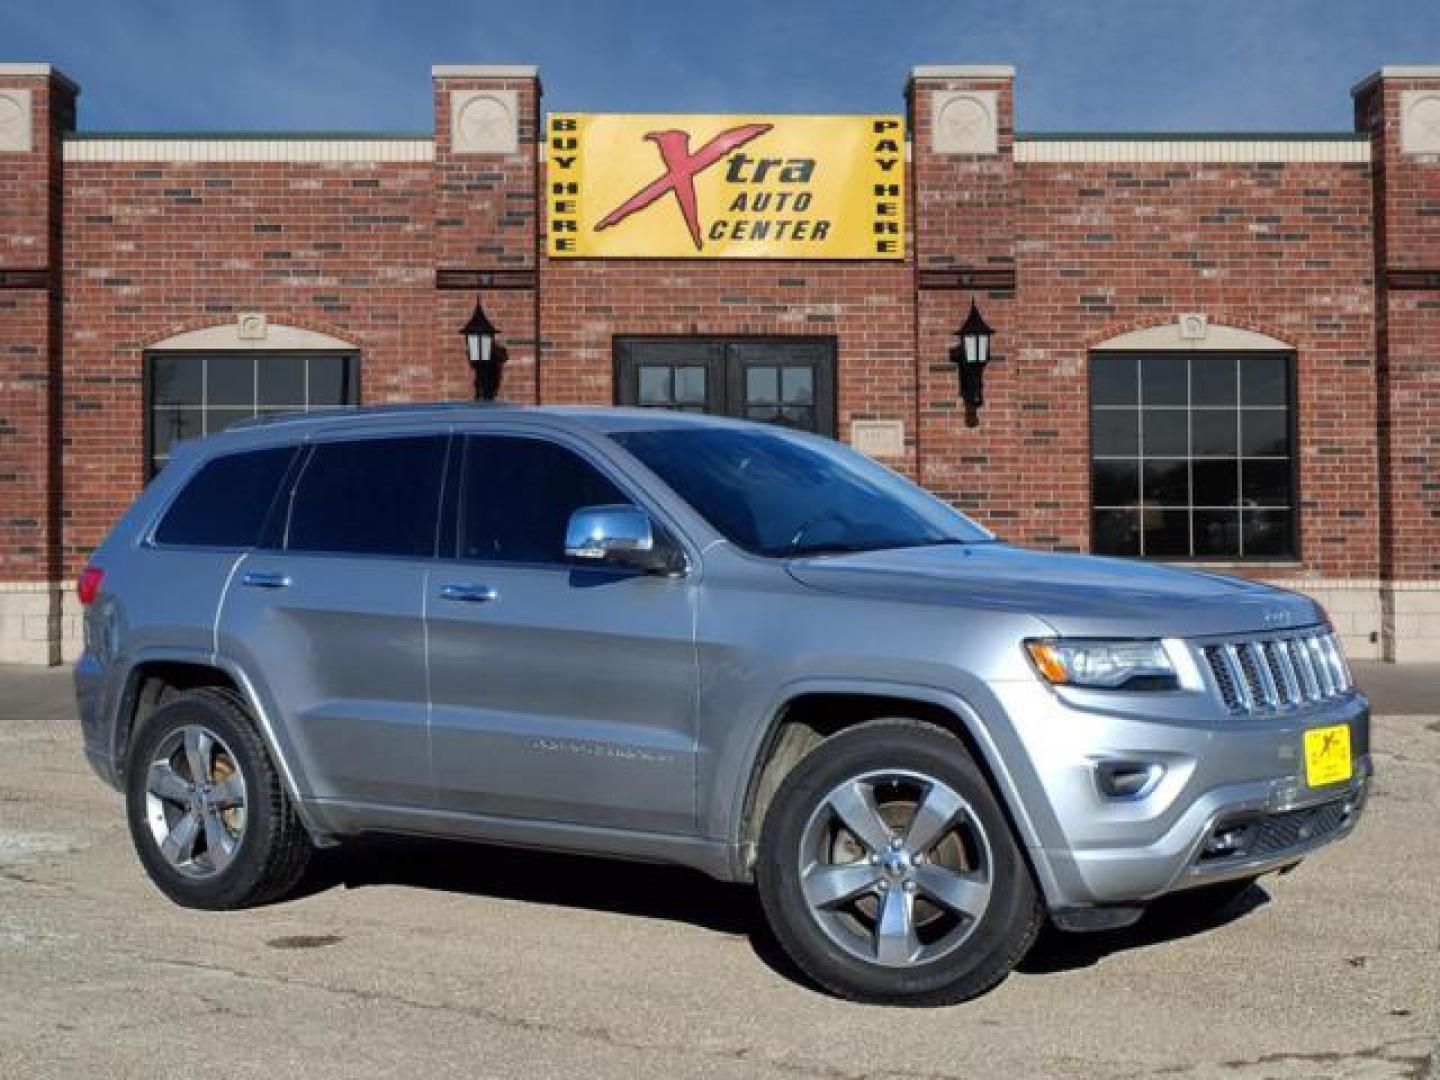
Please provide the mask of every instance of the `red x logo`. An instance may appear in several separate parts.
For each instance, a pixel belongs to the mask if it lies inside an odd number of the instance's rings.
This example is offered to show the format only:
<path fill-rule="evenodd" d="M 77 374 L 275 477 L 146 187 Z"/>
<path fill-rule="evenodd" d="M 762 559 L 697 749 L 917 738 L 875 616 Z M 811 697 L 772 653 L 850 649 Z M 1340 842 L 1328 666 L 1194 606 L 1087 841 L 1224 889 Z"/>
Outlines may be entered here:
<path fill-rule="evenodd" d="M 704 248 L 698 214 L 694 178 L 734 149 L 771 130 L 772 124 L 748 124 L 727 130 L 714 137 L 692 155 L 689 150 L 689 132 L 671 130 L 647 133 L 645 139 L 655 142 L 666 167 L 665 173 L 632 196 L 603 218 L 594 228 L 599 231 L 616 224 L 670 192 L 675 195 L 697 251 Z"/>

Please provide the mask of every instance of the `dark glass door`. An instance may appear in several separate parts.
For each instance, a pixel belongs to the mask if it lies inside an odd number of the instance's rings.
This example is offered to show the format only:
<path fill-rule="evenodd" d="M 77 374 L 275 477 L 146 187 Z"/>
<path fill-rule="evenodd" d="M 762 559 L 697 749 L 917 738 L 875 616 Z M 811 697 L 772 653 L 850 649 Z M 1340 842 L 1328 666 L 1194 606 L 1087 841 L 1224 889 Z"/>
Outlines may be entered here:
<path fill-rule="evenodd" d="M 675 409 L 755 420 L 833 436 L 835 432 L 835 341 L 827 338 L 624 338 L 616 338 L 616 398 L 619 405 Z"/>
<path fill-rule="evenodd" d="M 716 340 L 676 338 L 672 339 L 618 339 L 616 343 L 618 374 L 618 404 L 720 414 L 725 413 L 725 345 Z"/>

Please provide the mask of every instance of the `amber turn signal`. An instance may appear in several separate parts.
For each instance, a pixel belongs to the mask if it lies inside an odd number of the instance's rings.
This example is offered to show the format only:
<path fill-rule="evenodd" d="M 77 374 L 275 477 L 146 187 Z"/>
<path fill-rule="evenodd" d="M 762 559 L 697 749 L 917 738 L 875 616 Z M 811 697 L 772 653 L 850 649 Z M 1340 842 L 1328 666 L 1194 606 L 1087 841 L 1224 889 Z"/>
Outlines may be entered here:
<path fill-rule="evenodd" d="M 1034 664 L 1043 676 L 1052 684 L 1064 684 L 1070 681 L 1069 671 L 1056 649 L 1051 643 L 1043 641 L 1027 641 L 1026 647 Z"/>

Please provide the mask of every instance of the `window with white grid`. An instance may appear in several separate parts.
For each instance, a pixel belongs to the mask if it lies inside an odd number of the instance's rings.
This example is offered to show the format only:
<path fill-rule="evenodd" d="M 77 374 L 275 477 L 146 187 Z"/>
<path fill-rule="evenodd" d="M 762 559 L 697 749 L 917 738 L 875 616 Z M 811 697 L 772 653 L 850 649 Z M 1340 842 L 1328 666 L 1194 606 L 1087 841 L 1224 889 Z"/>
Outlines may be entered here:
<path fill-rule="evenodd" d="M 146 391 L 148 404 L 146 462 L 147 476 L 152 476 L 167 462 L 172 444 L 215 433 L 243 419 L 275 413 L 304 412 L 358 404 L 358 356 L 344 353 L 281 353 L 248 351 L 229 353 L 152 353 L 146 357 Z"/>
<path fill-rule="evenodd" d="M 1091 499 L 1091 546 L 1094 553 L 1162 559 L 1257 560 L 1293 559 L 1297 556 L 1294 429 L 1294 355 L 1282 352 L 1196 352 L 1190 353 L 1098 352 L 1090 357 Z"/>

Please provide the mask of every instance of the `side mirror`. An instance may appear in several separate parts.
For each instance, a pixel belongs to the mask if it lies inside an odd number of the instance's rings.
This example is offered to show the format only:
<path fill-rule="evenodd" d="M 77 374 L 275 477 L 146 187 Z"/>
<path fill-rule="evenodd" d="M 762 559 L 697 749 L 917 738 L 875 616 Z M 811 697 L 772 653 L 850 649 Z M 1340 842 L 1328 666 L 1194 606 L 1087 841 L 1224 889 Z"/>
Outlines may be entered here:
<path fill-rule="evenodd" d="M 676 568 L 676 560 L 669 545 L 657 539 L 650 517 L 638 507 L 627 504 L 582 507 L 571 515 L 566 529 L 565 554 L 570 557 L 594 563 L 628 567 L 653 573 L 670 571 Z"/>

